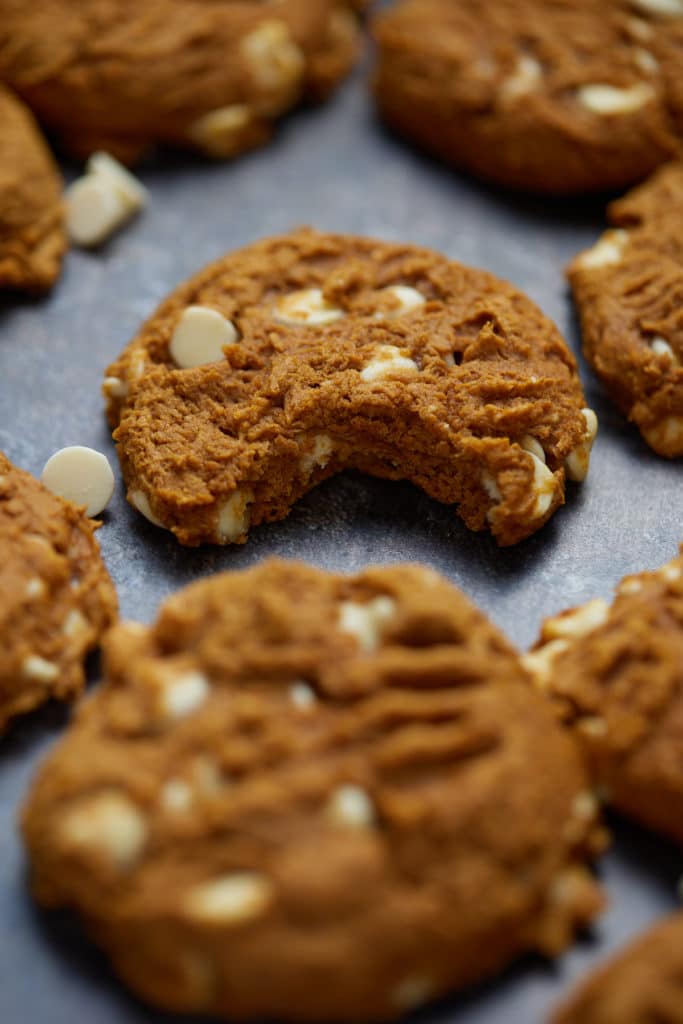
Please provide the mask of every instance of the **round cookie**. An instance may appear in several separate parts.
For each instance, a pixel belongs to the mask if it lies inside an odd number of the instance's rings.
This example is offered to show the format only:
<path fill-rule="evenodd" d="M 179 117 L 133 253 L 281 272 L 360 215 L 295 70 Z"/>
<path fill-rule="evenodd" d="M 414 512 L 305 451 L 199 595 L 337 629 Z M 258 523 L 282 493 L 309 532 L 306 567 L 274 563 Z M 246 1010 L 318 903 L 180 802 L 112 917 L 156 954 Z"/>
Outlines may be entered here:
<path fill-rule="evenodd" d="M 14 95 L 0 85 L 0 240 L 0 288 L 42 292 L 52 287 L 59 274 L 66 245 L 61 197 L 62 184 L 59 172 L 31 114 Z"/>
<path fill-rule="evenodd" d="M 563 719 L 583 745 L 595 783 L 605 800 L 641 824 L 683 843 L 683 762 L 680 755 L 683 720 L 683 554 L 660 569 L 624 578 L 617 589 L 617 596 L 611 607 L 600 599 L 545 621 L 537 645 L 524 661 L 542 690 L 557 700 Z"/>
<path fill-rule="evenodd" d="M 683 1024 L 683 913 L 678 913 L 662 921 L 638 938 L 604 967 L 600 969 L 585 982 L 552 1019 L 552 1024 L 655 1024 Z"/>
<path fill-rule="evenodd" d="M 152 521 L 171 529 L 183 544 L 241 542 L 252 524 L 283 518 L 301 495 L 324 478 L 348 467 L 389 479 L 409 479 L 439 501 L 453 504 L 470 529 L 490 528 L 501 544 L 511 544 L 539 529 L 564 500 L 565 478 L 584 479 L 598 422 L 585 404 L 574 360 L 553 324 L 521 293 L 505 282 L 417 247 L 304 230 L 254 244 L 205 268 L 166 300 L 107 372 L 104 389 L 130 502 Z"/>
<path fill-rule="evenodd" d="M 131 164 L 156 142 L 191 147 L 217 158 L 232 157 L 268 140 L 274 120 L 305 98 L 323 99 L 349 71 L 357 55 L 359 34 L 351 0 L 223 0 L 146 0 L 144 6 L 135 0 L 42 0 L 38 11 L 21 0 L 4 0 L 0 30 L 0 79 L 10 83 L 69 152 L 83 158 L 100 149 Z"/>
<path fill-rule="evenodd" d="M 601 907 L 601 895 L 584 862 L 603 840 L 578 750 L 545 701 L 532 690 L 515 652 L 478 610 L 433 571 L 416 566 L 370 569 L 353 578 L 333 576 L 301 564 L 272 560 L 243 573 L 221 574 L 173 595 L 151 627 L 122 624 L 105 640 L 104 683 L 79 709 L 70 730 L 44 763 L 22 816 L 35 893 L 41 904 L 76 908 L 123 978 L 141 996 L 168 1009 L 235 1019 L 384 1020 L 496 972 L 525 950 L 557 955 Z"/>
<path fill-rule="evenodd" d="M 609 219 L 614 226 L 594 246 L 575 259 L 567 271 L 581 318 L 584 354 L 619 407 L 640 430 L 644 439 L 660 455 L 671 458 L 683 456 L 683 225 L 683 163 L 676 162 L 659 169 L 651 179 L 608 207 Z"/>
<path fill-rule="evenodd" d="M 568 194 L 622 187 L 636 183 L 680 150 L 683 133 L 683 2 L 655 0 L 490 0 L 483 4 L 476 0 L 401 0 L 376 18 L 375 28 L 379 59 L 373 89 L 382 116 L 401 134 L 450 163 L 483 178 L 508 187 L 545 193 Z"/>
<path fill-rule="evenodd" d="M 0 452 L 0 732 L 12 717 L 29 711 L 51 698 L 69 699 L 81 692 L 85 679 L 83 664 L 87 652 L 97 645 L 103 632 L 116 619 L 117 605 L 114 587 L 102 562 L 94 531 L 95 527 L 80 508 L 52 494 L 29 474 L 17 469 Z"/>

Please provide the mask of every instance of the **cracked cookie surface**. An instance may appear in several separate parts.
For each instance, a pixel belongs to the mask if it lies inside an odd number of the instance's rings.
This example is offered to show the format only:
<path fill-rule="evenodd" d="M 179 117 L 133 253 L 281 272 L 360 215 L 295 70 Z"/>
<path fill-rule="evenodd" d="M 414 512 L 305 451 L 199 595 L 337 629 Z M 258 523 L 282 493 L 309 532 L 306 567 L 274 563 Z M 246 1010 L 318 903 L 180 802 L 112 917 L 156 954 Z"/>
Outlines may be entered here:
<path fill-rule="evenodd" d="M 564 500 L 565 478 L 584 479 L 598 422 L 585 403 L 573 358 L 553 324 L 520 291 L 482 271 L 474 270 L 417 247 L 303 230 L 256 244 L 216 261 L 182 286 L 165 301 L 108 371 L 104 389 L 130 502 L 149 519 L 172 530 L 183 544 L 244 541 L 250 525 L 285 517 L 296 499 L 324 478 L 348 467 L 386 478 L 411 480 L 439 501 L 453 504 L 470 529 L 490 529 L 502 545 L 516 542 L 541 527 Z"/>
<path fill-rule="evenodd" d="M 81 692 L 85 679 L 83 663 L 87 652 L 96 646 L 104 630 L 115 620 L 117 607 L 115 592 L 100 555 L 93 524 L 78 507 L 52 494 L 29 474 L 15 467 L 0 453 L 0 671 L 0 732 L 12 717 L 27 712 L 51 698 L 70 699 Z"/>
<path fill-rule="evenodd" d="M 12 93 L 0 85 L 0 238 L 0 288 L 42 292 L 50 289 L 58 277 L 66 244 L 61 194 L 62 184 L 59 171 L 32 115 Z"/>
<path fill-rule="evenodd" d="M 301 564 L 272 560 L 248 571 L 214 576 L 173 595 L 150 628 L 122 623 L 104 641 L 104 684 L 80 706 L 70 730 L 43 765 L 24 811 L 23 826 L 39 902 L 76 908 L 125 981 L 147 1000 L 170 1009 L 240 1019 L 385 1020 L 497 971 L 526 949 L 556 956 L 601 907 L 601 895 L 584 863 L 602 839 L 577 747 L 529 684 L 516 652 L 473 605 L 436 573 L 416 565 L 369 569 L 355 577 L 334 576 Z"/>
<path fill-rule="evenodd" d="M 595 782 L 608 802 L 636 821 L 683 843 L 683 771 L 681 755 L 683 712 L 683 554 L 658 570 L 626 577 L 619 585 L 612 606 L 600 599 L 545 621 L 539 641 L 525 661 L 541 689 L 556 700 L 564 720 L 573 731 L 585 749 Z"/>
<path fill-rule="evenodd" d="M 228 158 L 266 142 L 276 119 L 304 98 L 323 99 L 349 71 L 358 55 L 359 41 L 357 18 L 351 0 L 222 0 L 149 0 L 142 6 L 135 0 L 42 0 L 38 11 L 21 0 L 3 0 L 0 27 L 0 79 L 10 83 L 67 150 L 81 159 L 100 149 L 129 164 L 135 161 L 156 142 L 191 147 L 218 158 Z"/>
<path fill-rule="evenodd" d="M 580 315 L 585 355 L 618 406 L 639 429 L 643 437 L 657 454 L 671 458 L 683 456 L 683 162 L 676 162 L 660 169 L 649 181 L 608 206 L 609 218 L 613 226 L 594 247 L 577 256 L 567 271 Z"/>
<path fill-rule="evenodd" d="M 397 131 L 443 159 L 478 176 L 508 187 L 547 193 L 567 194 L 624 187 L 639 181 L 681 149 L 683 131 L 683 1 L 639 0 L 491 0 L 484 4 L 476 0 L 403 0 L 378 16 L 374 27 L 380 55 L 374 89 L 381 113 Z"/>

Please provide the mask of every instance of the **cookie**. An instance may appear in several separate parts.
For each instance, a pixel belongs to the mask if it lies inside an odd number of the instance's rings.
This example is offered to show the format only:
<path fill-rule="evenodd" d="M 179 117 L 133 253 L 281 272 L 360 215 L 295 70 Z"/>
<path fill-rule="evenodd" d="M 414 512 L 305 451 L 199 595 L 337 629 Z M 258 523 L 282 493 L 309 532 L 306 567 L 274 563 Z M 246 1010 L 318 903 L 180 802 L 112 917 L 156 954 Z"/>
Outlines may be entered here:
<path fill-rule="evenodd" d="M 59 275 L 66 242 L 61 196 L 62 186 L 59 172 L 31 114 L 17 98 L 0 85 L 0 238 L 0 289 L 14 289 L 32 292 L 42 292 L 50 289 Z"/>
<path fill-rule="evenodd" d="M 567 270 L 580 315 L 585 355 L 619 407 L 638 428 L 645 440 L 657 454 L 671 458 L 683 455 L 683 241 L 683 162 L 675 162 L 661 169 L 648 181 L 608 207 L 612 225 L 595 246 L 578 256 Z"/>
<path fill-rule="evenodd" d="M 437 500 L 454 505 L 470 529 L 490 528 L 501 544 L 511 544 L 539 529 L 564 500 L 565 478 L 584 479 L 598 422 L 586 408 L 574 360 L 553 324 L 525 296 L 505 282 L 417 247 L 303 230 L 261 242 L 218 260 L 172 293 L 107 372 L 104 389 L 130 502 L 151 521 L 169 528 L 183 544 L 242 542 L 250 525 L 283 518 L 302 494 L 325 477 L 351 467 L 383 478 L 411 480 Z"/>
<path fill-rule="evenodd" d="M 541 688 L 556 700 L 563 719 L 579 739 L 587 756 L 595 783 L 604 797 L 620 811 L 645 826 L 683 843 L 683 763 L 680 752 L 683 717 L 683 554 L 658 570 L 627 577 L 620 583 L 612 606 L 600 599 L 545 621 L 536 647 L 524 660 Z"/>
<path fill-rule="evenodd" d="M 75 907 L 126 983 L 145 999 L 171 1010 L 242 1019 L 371 1021 L 388 1018 L 494 973 L 526 949 L 557 955 L 601 907 L 601 895 L 584 862 L 602 837 L 577 747 L 530 685 L 508 641 L 457 591 L 432 571 L 416 566 L 370 569 L 355 577 L 333 576 L 301 564 L 272 560 L 242 573 L 226 573 L 201 581 L 170 598 L 151 627 L 122 624 L 105 641 L 104 684 L 79 708 L 73 725 L 40 770 L 22 817 L 35 895 L 43 905 Z"/>
<path fill-rule="evenodd" d="M 30 475 L 15 467 L 0 452 L 0 662 L 0 732 L 12 717 L 29 711 L 49 699 L 69 700 L 81 692 L 85 679 L 83 663 L 87 653 L 97 645 L 104 630 L 115 620 L 117 608 L 115 590 L 103 563 L 94 534 L 95 527 L 80 508 L 52 494 Z"/>
<path fill-rule="evenodd" d="M 381 114 L 396 131 L 451 164 L 503 186 L 544 193 L 569 194 L 629 186 L 643 178 L 681 149 L 683 134 L 683 84 L 679 72 L 683 56 L 683 4 L 678 0 L 491 0 L 484 4 L 477 0 L 402 0 L 378 16 L 375 26 L 379 60 L 373 88 Z"/>
<path fill-rule="evenodd" d="M 552 1019 L 552 1024 L 655 1024 L 683 1024 L 683 913 L 678 913 L 669 917 L 646 932 L 584 983 Z"/>
<path fill-rule="evenodd" d="M 0 28 L 0 79 L 10 83 L 67 150 L 81 159 L 101 149 L 125 163 L 132 163 L 157 142 L 194 148 L 214 157 L 228 158 L 266 142 L 275 120 L 304 98 L 323 99 L 350 70 L 358 54 L 358 24 L 351 0 L 269 0 L 264 4 L 246 0 L 147 0 L 143 6 L 135 0 L 43 0 L 38 12 L 21 0 L 4 0 Z"/>

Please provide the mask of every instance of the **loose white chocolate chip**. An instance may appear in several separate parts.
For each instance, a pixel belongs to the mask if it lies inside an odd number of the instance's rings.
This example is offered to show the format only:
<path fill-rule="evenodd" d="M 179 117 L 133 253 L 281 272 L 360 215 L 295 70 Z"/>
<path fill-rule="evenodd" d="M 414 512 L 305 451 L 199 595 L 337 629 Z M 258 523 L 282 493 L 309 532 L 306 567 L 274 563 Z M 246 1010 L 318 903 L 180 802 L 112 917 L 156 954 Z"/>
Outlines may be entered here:
<path fill-rule="evenodd" d="M 57 679 L 59 675 L 59 667 L 54 663 L 37 655 L 30 655 L 24 659 L 21 666 L 24 677 L 40 682 L 51 682 Z"/>
<path fill-rule="evenodd" d="M 38 577 L 33 577 L 26 582 L 25 589 L 25 597 L 30 600 L 37 599 L 45 595 L 47 591 L 47 587 L 44 581 Z"/>
<path fill-rule="evenodd" d="M 45 465 L 41 475 L 41 482 L 52 492 L 79 505 L 85 505 L 86 516 L 96 516 L 104 509 L 111 499 L 115 485 L 114 474 L 105 455 L 85 446 L 70 446 L 62 449 L 53 454 Z"/>
<path fill-rule="evenodd" d="M 527 453 L 533 464 L 533 470 L 532 489 L 535 496 L 535 504 L 532 514 L 534 518 L 539 518 L 545 515 L 551 506 L 557 491 L 557 482 L 553 474 L 544 463 L 532 452 Z"/>
<path fill-rule="evenodd" d="M 675 366 L 679 365 L 679 361 L 670 344 L 663 337 L 657 336 L 650 341 L 650 348 L 655 355 L 665 358 Z"/>
<path fill-rule="evenodd" d="M 193 801 L 193 796 L 191 788 L 186 782 L 180 779 L 170 779 L 164 785 L 161 792 L 161 802 L 163 807 L 168 811 L 180 813 L 189 809 Z"/>
<path fill-rule="evenodd" d="M 153 514 L 149 500 L 146 494 L 140 490 L 133 490 L 128 493 L 128 499 L 139 512 L 151 523 L 156 526 L 162 527 L 163 525 L 159 519 Z"/>
<path fill-rule="evenodd" d="M 530 435 L 523 435 L 520 439 L 520 445 L 523 449 L 536 457 L 545 464 L 546 460 L 545 451 L 537 439 Z"/>
<path fill-rule="evenodd" d="M 396 612 L 396 605 L 393 599 L 385 596 L 380 596 L 365 604 L 349 601 L 341 603 L 339 614 L 339 629 L 354 636 L 357 640 L 361 649 L 368 654 L 377 649 L 382 638 L 384 627 L 392 621 Z"/>
<path fill-rule="evenodd" d="M 406 1012 L 416 1009 L 430 1001 L 434 996 L 434 990 L 433 983 L 427 978 L 417 976 L 407 978 L 396 987 L 392 995 L 392 1002 L 398 1009 Z"/>
<path fill-rule="evenodd" d="M 521 661 L 539 688 L 545 689 L 550 681 L 556 659 L 562 654 L 568 650 L 570 646 L 569 641 L 562 639 L 556 639 L 545 644 L 537 650 L 531 651 L 522 656 Z"/>
<path fill-rule="evenodd" d="M 244 38 L 241 44 L 241 52 L 247 64 L 252 77 L 260 88 L 270 91 L 288 89 L 302 77 L 305 67 L 305 61 L 302 51 L 292 38 L 288 25 L 281 20 L 269 20 L 262 23 Z"/>
<path fill-rule="evenodd" d="M 399 305 L 377 315 L 383 318 L 388 318 L 402 315 L 412 311 L 420 307 L 425 304 L 425 297 L 416 289 L 411 286 L 401 285 L 392 285 L 381 290 L 380 294 L 391 295 Z"/>
<path fill-rule="evenodd" d="M 78 179 L 66 190 L 65 197 L 67 231 L 72 242 L 86 247 L 100 245 L 146 204 L 148 194 L 142 185 L 116 161 L 105 153 L 95 153 L 88 162 L 85 175 Z"/>
<path fill-rule="evenodd" d="M 133 802 L 122 793 L 112 791 L 103 793 L 80 803 L 71 809 L 61 818 L 60 829 L 61 837 L 68 845 L 101 854 L 119 868 L 130 867 L 145 845 L 148 830 L 144 816 Z"/>
<path fill-rule="evenodd" d="M 218 158 L 227 158 L 233 156 L 240 150 L 245 131 L 249 128 L 253 116 L 250 108 L 242 104 L 236 104 L 213 110 L 203 115 L 194 122 L 188 130 L 188 138 L 206 154 Z"/>
<path fill-rule="evenodd" d="M 279 298 L 274 308 L 274 320 L 284 324 L 307 326 L 325 325 L 336 321 L 344 315 L 344 311 L 325 300 L 322 291 L 316 288 L 301 290 Z"/>
<path fill-rule="evenodd" d="M 111 376 L 104 378 L 103 389 L 107 397 L 113 399 L 124 399 L 128 396 L 129 388 L 126 382 L 117 377 Z"/>
<path fill-rule="evenodd" d="M 177 719 L 182 718 L 198 709 L 206 700 L 210 692 L 209 682 L 205 675 L 198 671 L 191 671 L 181 675 L 165 680 L 162 686 L 161 697 L 162 710 L 170 719 Z"/>
<path fill-rule="evenodd" d="M 273 888 L 268 879 L 261 875 L 249 872 L 240 872 L 210 881 L 194 887 L 187 894 L 184 901 L 185 914 L 192 919 L 207 924 L 226 925 L 239 925 L 262 915 L 273 900 Z"/>
<path fill-rule="evenodd" d="M 366 382 L 372 382 L 378 380 L 395 377 L 403 378 L 413 376 L 419 372 L 417 364 L 410 358 L 404 355 L 402 350 L 392 345 L 384 345 L 378 347 L 372 359 L 360 373 L 361 379 Z"/>
<path fill-rule="evenodd" d="M 583 439 L 580 443 L 567 457 L 565 461 L 565 471 L 568 478 L 575 482 L 583 482 L 588 474 L 591 453 L 598 429 L 598 421 L 595 412 L 588 408 L 583 408 L 582 413 L 585 424 L 585 430 Z"/>
<path fill-rule="evenodd" d="M 620 264 L 628 239 L 628 233 L 621 229 L 606 231 L 596 245 L 582 254 L 578 259 L 577 263 L 581 269 L 591 269 Z"/>
<path fill-rule="evenodd" d="M 248 506 L 254 501 L 254 493 L 250 489 L 236 490 L 233 495 L 219 507 L 217 522 L 217 535 L 220 543 L 231 543 L 236 541 L 248 531 L 250 523 L 250 515 Z"/>
<path fill-rule="evenodd" d="M 647 14 L 653 14 L 665 17 L 674 17 L 683 16 L 683 0 L 631 0 L 631 5 Z"/>
<path fill-rule="evenodd" d="M 99 151 L 91 155 L 86 165 L 87 173 L 107 180 L 119 195 L 132 214 L 140 210 L 148 203 L 149 194 L 146 188 L 124 167 L 107 153 Z"/>
<path fill-rule="evenodd" d="M 514 101 L 533 91 L 543 78 L 543 70 L 541 64 L 534 58 L 528 55 L 522 55 L 519 60 L 513 74 L 503 82 L 500 92 L 501 98 L 506 101 Z"/>
<path fill-rule="evenodd" d="M 327 816 L 334 824 L 354 828 L 369 828 L 375 823 L 376 817 L 374 804 L 366 792 L 358 786 L 347 784 L 339 787 L 331 796 L 326 809 Z"/>
<path fill-rule="evenodd" d="M 300 710 L 307 710 L 314 706 L 317 702 L 317 698 L 313 689 L 307 684 L 303 682 L 295 682 L 290 689 L 290 698 L 293 705 Z"/>
<path fill-rule="evenodd" d="M 683 416 L 676 416 L 672 415 L 664 418 L 653 426 L 643 429 L 642 433 L 648 443 L 656 450 L 664 449 L 671 450 L 672 454 L 677 455 L 683 454 Z"/>
<path fill-rule="evenodd" d="M 326 434 L 318 434 L 313 439 L 313 445 L 310 451 L 305 452 L 301 457 L 300 462 L 300 467 L 305 474 L 310 474 L 317 468 L 325 467 L 329 461 L 333 452 L 334 445 L 331 437 Z"/>
<path fill-rule="evenodd" d="M 580 639 L 585 637 L 605 623 L 609 614 L 609 605 L 603 598 L 596 598 L 574 609 L 549 619 L 543 625 L 542 632 L 544 639 Z"/>
<path fill-rule="evenodd" d="M 659 69 L 659 63 L 655 56 L 646 49 L 638 47 L 633 52 L 634 61 L 637 67 L 646 74 L 655 74 Z"/>
<path fill-rule="evenodd" d="M 169 352 L 176 365 L 183 369 L 187 369 L 222 360 L 224 356 L 223 347 L 235 344 L 238 338 L 238 333 L 233 323 L 216 310 L 200 305 L 191 305 L 184 310 L 173 332 L 169 345 Z"/>
<path fill-rule="evenodd" d="M 72 609 L 68 614 L 63 625 L 63 632 L 66 637 L 73 638 L 88 631 L 89 627 L 87 621 L 81 612 L 77 609 Z"/>
<path fill-rule="evenodd" d="M 656 96 L 653 86 L 647 83 L 639 83 L 630 87 L 620 88 L 607 84 L 597 83 L 581 86 L 577 91 L 577 99 L 581 105 L 592 113 L 602 116 L 619 115 L 631 113 L 642 108 Z"/>

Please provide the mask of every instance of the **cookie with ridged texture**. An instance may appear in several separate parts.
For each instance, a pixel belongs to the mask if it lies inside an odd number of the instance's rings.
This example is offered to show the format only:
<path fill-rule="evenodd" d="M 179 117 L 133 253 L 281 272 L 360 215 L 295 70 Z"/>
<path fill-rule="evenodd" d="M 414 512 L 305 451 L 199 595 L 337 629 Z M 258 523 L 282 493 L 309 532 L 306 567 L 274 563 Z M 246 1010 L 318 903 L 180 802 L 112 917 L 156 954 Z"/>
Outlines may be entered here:
<path fill-rule="evenodd" d="M 102 560 L 94 532 L 95 527 L 79 507 L 52 494 L 29 474 L 15 467 L 0 452 L 0 732 L 12 717 L 29 711 L 51 698 L 70 699 L 81 693 L 85 680 L 83 663 L 87 653 L 97 645 L 103 632 L 116 619 L 117 605 L 115 591 Z"/>
<path fill-rule="evenodd" d="M 198 149 L 211 157 L 229 158 L 263 143 L 270 137 L 275 120 L 305 98 L 323 99 L 350 70 L 358 54 L 360 37 L 357 17 L 349 0 L 268 0 L 263 4 L 244 0 L 148 0 L 143 6 L 135 0 L 43 0 L 36 11 L 22 0 L 3 0 L 0 24 L 0 79 L 10 83 L 67 150 L 81 159 L 100 149 L 130 164 L 157 142 Z"/>
<path fill-rule="evenodd" d="M 302 230 L 226 255 L 173 292 L 107 372 L 104 389 L 130 502 L 152 521 L 171 529 L 183 544 L 244 541 L 250 525 L 285 517 L 296 499 L 322 479 L 350 467 L 381 477 L 411 480 L 439 501 L 453 504 L 470 529 L 490 528 L 500 543 L 510 545 L 540 528 L 564 500 L 566 478 L 584 479 L 598 422 L 585 402 L 573 358 L 554 325 L 520 291 L 492 276 L 418 247 Z"/>
<path fill-rule="evenodd" d="M 683 162 L 676 162 L 658 170 L 651 179 L 609 206 L 609 218 L 613 227 L 604 234 L 595 246 L 579 255 L 567 270 L 581 320 L 584 354 L 619 407 L 638 428 L 644 439 L 657 454 L 670 458 L 683 456 Z"/>
<path fill-rule="evenodd" d="M 542 193 L 569 194 L 631 186 L 682 149 L 683 128 L 683 3 L 677 0 L 489 0 L 485 5 L 476 0 L 401 0 L 376 18 L 374 31 L 378 45 L 378 64 L 373 87 L 381 114 L 396 131 L 455 166 L 503 186 Z"/>
<path fill-rule="evenodd" d="M 606 965 L 590 976 L 558 1011 L 552 1019 L 552 1024 L 661 1024 L 683 1024 L 683 913 L 678 913 L 657 924 L 633 942 Z"/>
<path fill-rule="evenodd" d="M 214 576 L 172 596 L 151 627 L 121 624 L 105 640 L 104 683 L 79 709 L 71 729 L 40 770 L 22 817 L 36 897 L 43 905 L 75 907 L 122 977 L 143 998 L 170 1009 L 239 1019 L 384 1020 L 498 971 L 525 950 L 557 955 L 598 911 L 603 901 L 585 862 L 603 839 L 577 747 L 533 688 L 508 642 L 460 593 L 432 571 L 415 565 L 370 569 L 355 577 L 334 576 L 301 564 L 271 560 L 245 572 Z"/>
<path fill-rule="evenodd" d="M 525 661 L 541 689 L 556 700 L 564 722 L 573 730 L 587 755 L 594 781 L 605 800 L 637 822 L 683 843 L 683 762 L 681 755 L 683 712 L 683 554 L 657 570 L 627 577 L 619 584 L 613 605 L 599 599 L 545 621 L 539 641 Z"/>
<path fill-rule="evenodd" d="M 59 275 L 66 244 L 62 203 L 62 184 L 59 171 L 31 113 L 17 97 L 0 85 L 0 244 L 0 288 L 40 293 L 50 289 Z"/>

